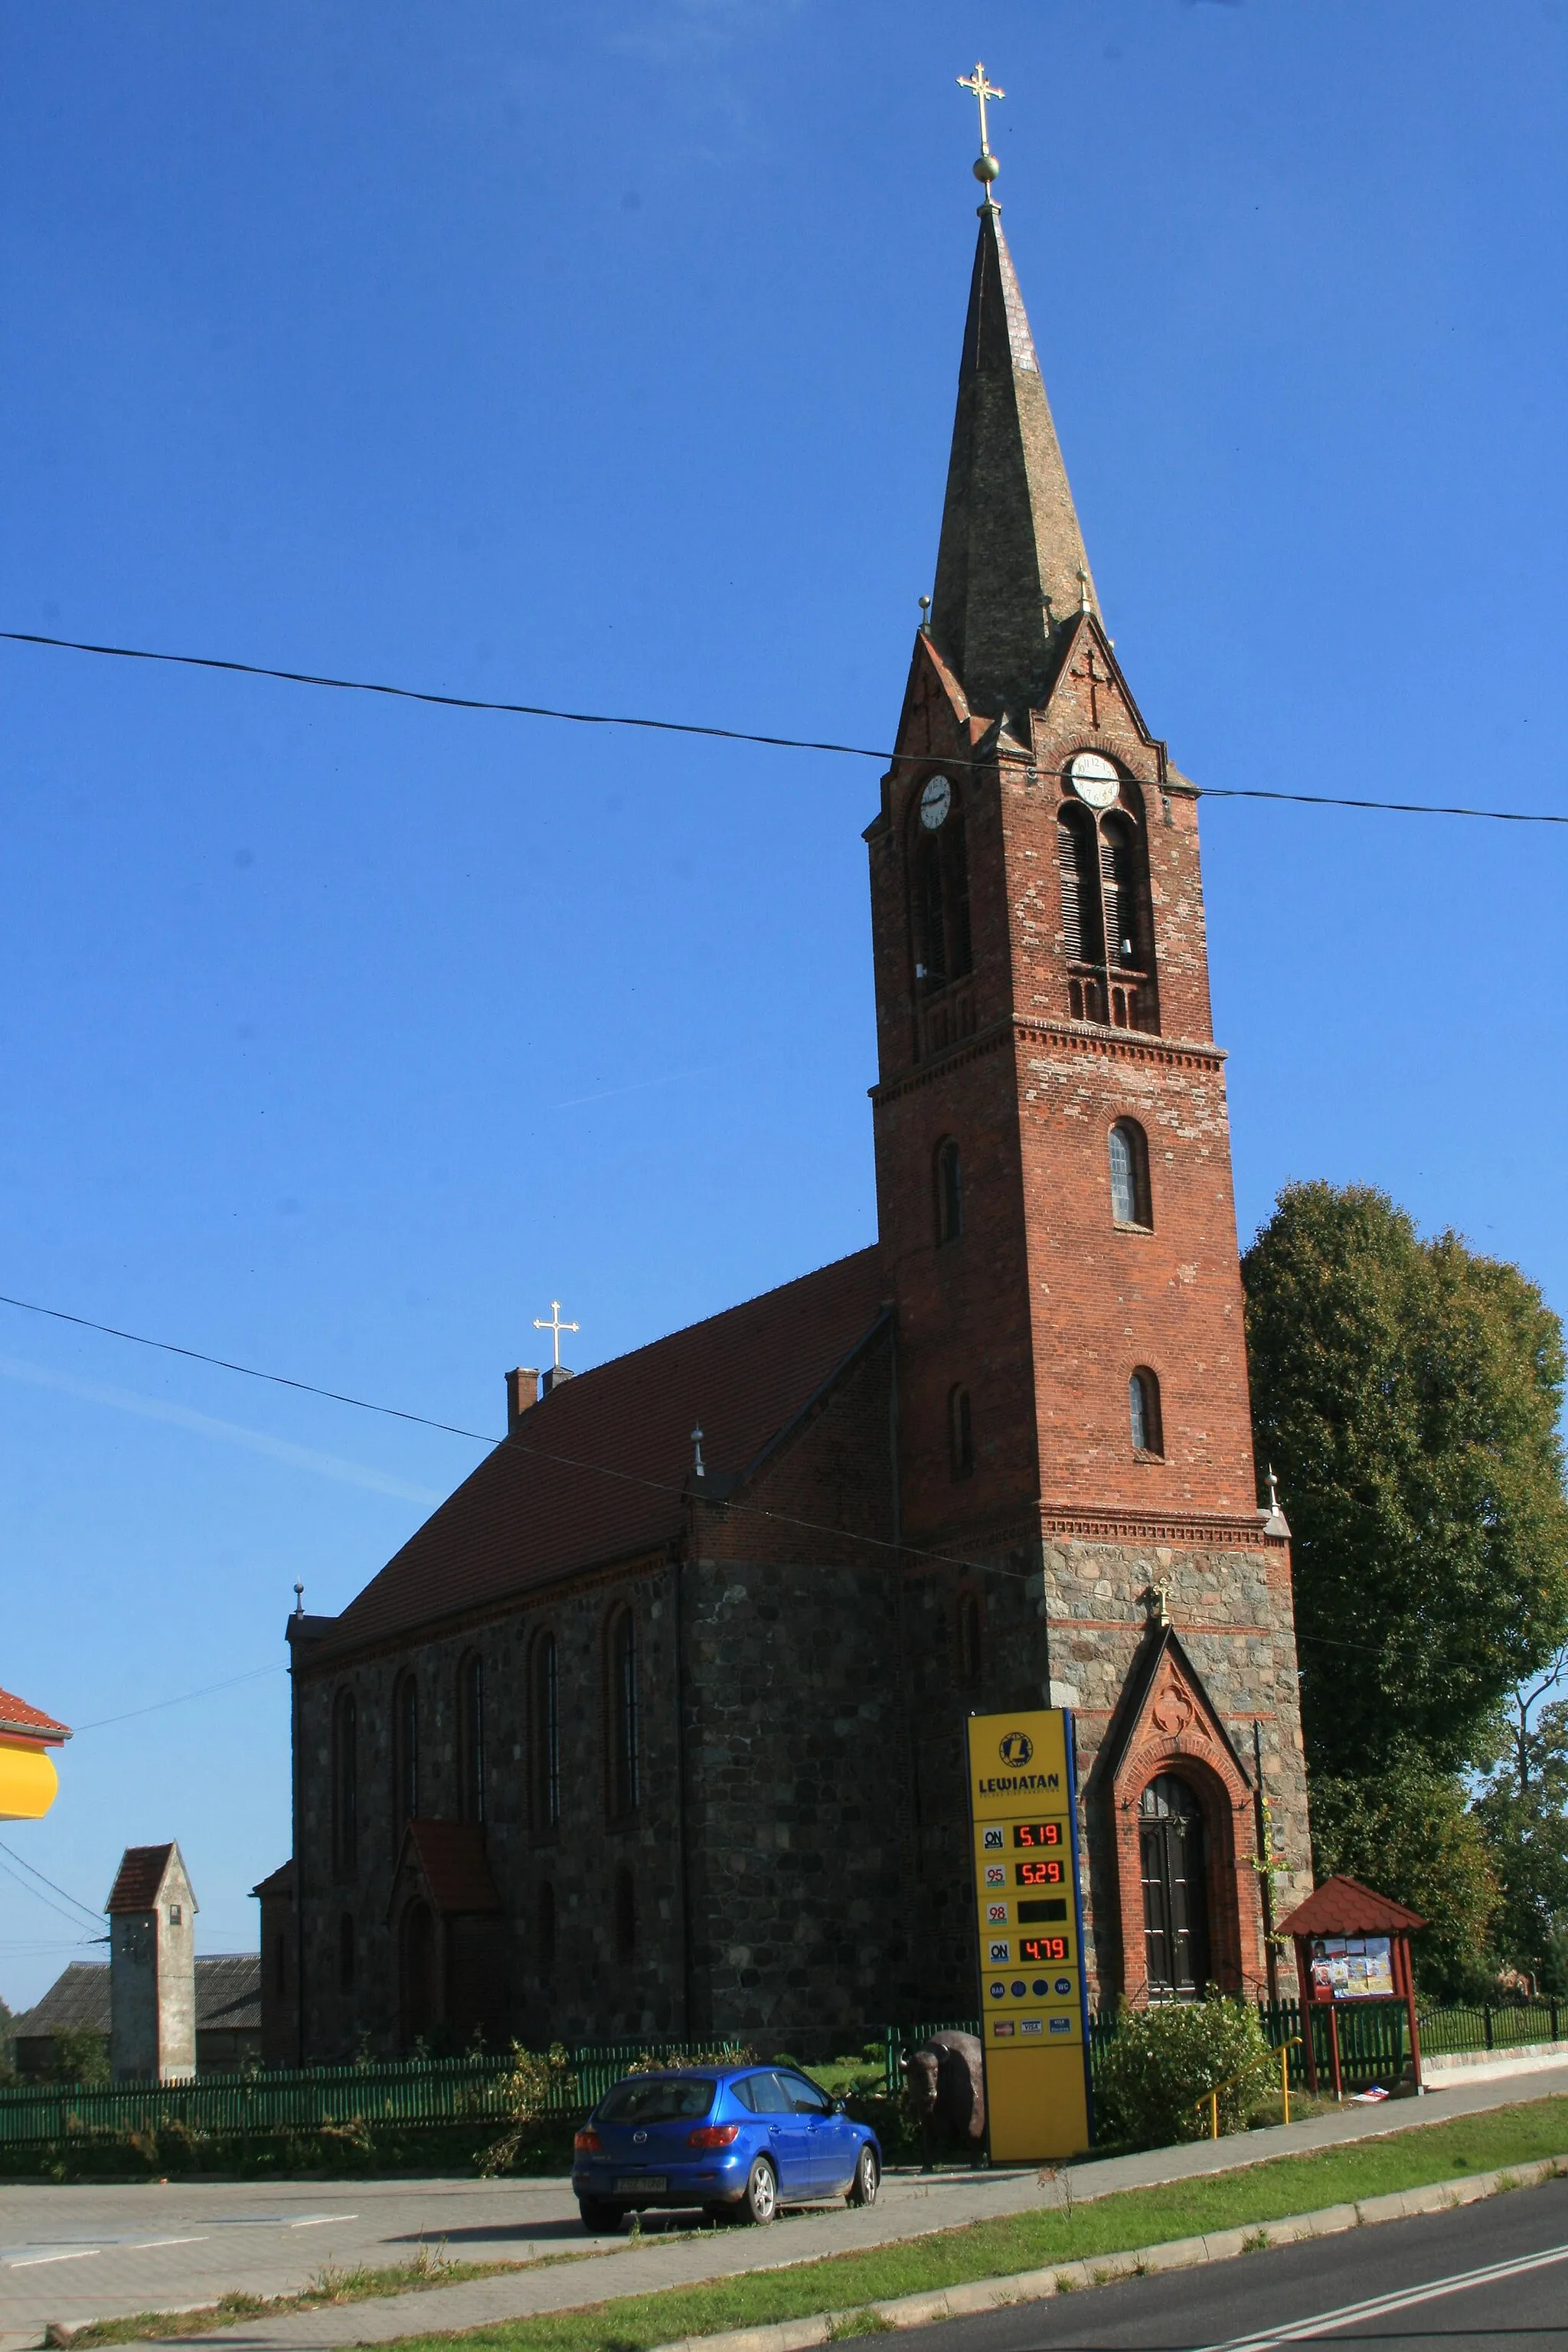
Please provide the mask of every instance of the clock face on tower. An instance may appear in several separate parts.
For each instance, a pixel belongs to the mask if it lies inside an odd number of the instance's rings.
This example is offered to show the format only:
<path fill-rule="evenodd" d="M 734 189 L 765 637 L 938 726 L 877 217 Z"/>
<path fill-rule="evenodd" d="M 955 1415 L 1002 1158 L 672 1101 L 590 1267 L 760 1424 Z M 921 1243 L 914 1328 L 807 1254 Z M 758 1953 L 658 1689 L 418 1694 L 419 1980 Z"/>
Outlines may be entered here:
<path fill-rule="evenodd" d="M 1120 782 L 1118 772 L 1109 760 L 1095 752 L 1079 751 L 1068 762 L 1068 775 L 1074 792 L 1080 800 L 1096 810 L 1107 810 L 1119 796 Z"/>
<path fill-rule="evenodd" d="M 943 824 L 951 809 L 952 795 L 952 784 L 945 776 L 936 775 L 928 780 L 921 793 L 920 804 L 921 823 L 925 829 L 934 831 Z"/>

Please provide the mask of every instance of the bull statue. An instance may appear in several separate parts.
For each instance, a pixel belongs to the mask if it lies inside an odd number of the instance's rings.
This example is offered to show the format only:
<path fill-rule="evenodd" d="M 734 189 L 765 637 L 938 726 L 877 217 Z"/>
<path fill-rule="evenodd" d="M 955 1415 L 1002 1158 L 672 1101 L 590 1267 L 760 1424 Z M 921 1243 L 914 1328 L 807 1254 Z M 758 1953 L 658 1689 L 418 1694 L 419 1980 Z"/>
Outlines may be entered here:
<path fill-rule="evenodd" d="M 931 2169 L 938 2149 L 947 2141 L 955 2141 L 965 2155 L 973 2157 L 984 2146 L 986 2126 L 982 2045 L 977 2037 L 956 2030 L 934 2033 L 906 2062 L 906 2100 L 911 2116 L 920 2126 L 922 2164 Z"/>

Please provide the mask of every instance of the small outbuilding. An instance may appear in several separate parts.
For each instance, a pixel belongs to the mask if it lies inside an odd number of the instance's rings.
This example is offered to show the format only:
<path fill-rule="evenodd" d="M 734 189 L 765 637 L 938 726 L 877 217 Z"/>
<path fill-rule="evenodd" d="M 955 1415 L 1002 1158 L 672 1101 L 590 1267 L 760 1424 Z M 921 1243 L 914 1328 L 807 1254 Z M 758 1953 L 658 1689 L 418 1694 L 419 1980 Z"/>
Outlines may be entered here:
<path fill-rule="evenodd" d="M 1304 2053 L 1309 2090 L 1317 2090 L 1315 2016 L 1327 2013 L 1334 2096 L 1342 2095 L 1339 2019 L 1342 2010 L 1376 2005 L 1403 2007 L 1408 2025 L 1410 2056 L 1415 2089 L 1421 2090 L 1421 2059 L 1409 1937 L 1427 1922 L 1409 1908 L 1343 1874 L 1331 1876 L 1280 1922 L 1279 1933 L 1294 1940 L 1302 2005 Z"/>

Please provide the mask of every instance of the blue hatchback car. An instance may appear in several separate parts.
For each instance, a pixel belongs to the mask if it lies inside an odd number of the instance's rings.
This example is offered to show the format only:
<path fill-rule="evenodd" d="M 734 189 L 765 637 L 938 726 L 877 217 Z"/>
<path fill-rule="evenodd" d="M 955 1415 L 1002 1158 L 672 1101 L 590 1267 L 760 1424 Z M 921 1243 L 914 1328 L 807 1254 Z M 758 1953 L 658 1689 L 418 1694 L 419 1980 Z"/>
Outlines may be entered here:
<path fill-rule="evenodd" d="M 625 2077 L 600 2101 L 574 2141 L 573 2184 L 584 2227 L 593 2233 L 613 2229 L 630 2210 L 700 2208 L 709 2218 L 768 2223 L 781 2206 L 844 2197 L 851 2204 L 873 2204 L 881 2180 L 881 2152 L 874 2131 L 846 2115 L 842 2105 L 793 2067 L 756 2065 L 661 2071 Z"/>

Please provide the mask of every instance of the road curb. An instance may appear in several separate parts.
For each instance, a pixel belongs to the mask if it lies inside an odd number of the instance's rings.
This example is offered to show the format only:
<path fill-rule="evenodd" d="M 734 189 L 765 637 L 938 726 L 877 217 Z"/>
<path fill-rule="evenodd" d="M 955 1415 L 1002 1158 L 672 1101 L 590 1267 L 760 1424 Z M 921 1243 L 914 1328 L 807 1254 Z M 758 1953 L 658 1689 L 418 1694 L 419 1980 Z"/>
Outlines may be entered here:
<path fill-rule="evenodd" d="M 1358 2228 L 1468 2205 L 1510 2189 L 1531 2187 L 1568 2174 L 1568 2154 L 1471 2176 L 1237 2229 L 959 2284 L 952 2287 L 741 2330 L 673 2339 L 655 2352 L 805 2352 L 841 2335 L 877 2331 L 878 2326 L 900 2330 L 1032 2302 L 1136 2274 L 1192 2267 Z"/>

